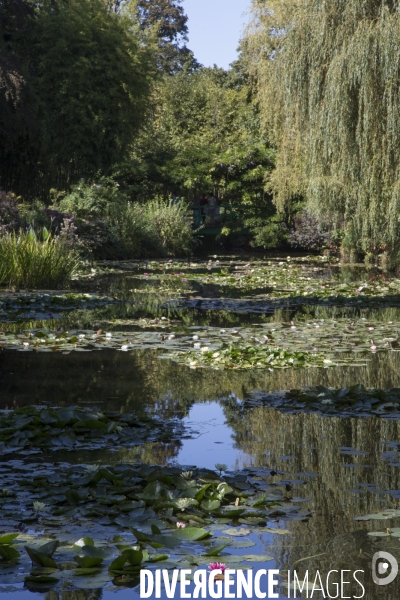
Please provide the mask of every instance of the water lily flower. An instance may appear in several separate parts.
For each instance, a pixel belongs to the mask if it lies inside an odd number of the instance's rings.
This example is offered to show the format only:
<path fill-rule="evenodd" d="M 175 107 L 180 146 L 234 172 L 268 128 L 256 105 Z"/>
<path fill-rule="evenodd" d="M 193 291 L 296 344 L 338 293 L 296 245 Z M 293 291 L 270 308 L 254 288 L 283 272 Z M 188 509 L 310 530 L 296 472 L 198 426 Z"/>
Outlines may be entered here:
<path fill-rule="evenodd" d="M 227 566 L 223 563 L 216 562 L 214 563 L 210 563 L 209 566 L 210 571 L 218 570 L 222 571 L 223 574 L 227 568 Z"/>
<path fill-rule="evenodd" d="M 125 351 L 129 349 L 129 346 L 127 345 L 123 345 L 121 348 L 121 350 Z"/>
<path fill-rule="evenodd" d="M 182 522 L 178 521 L 176 524 L 176 527 L 179 529 L 184 529 L 186 526 L 186 524 Z"/>
<path fill-rule="evenodd" d="M 195 335 L 193 336 L 193 340 L 198 340 L 199 338 L 199 336 Z"/>
<path fill-rule="evenodd" d="M 86 465 L 85 470 L 89 473 L 96 473 L 98 471 L 99 467 L 98 465 L 93 465 L 93 464 L 91 465 Z"/>
<path fill-rule="evenodd" d="M 106 333 L 106 338 L 111 338 L 112 336 L 112 334 L 110 333 Z"/>
<path fill-rule="evenodd" d="M 377 348 L 373 341 L 371 339 L 370 344 L 371 342 L 370 350 L 372 351 L 376 351 Z"/>
<path fill-rule="evenodd" d="M 221 473 L 222 471 L 226 471 L 228 468 L 229 467 L 225 464 L 221 463 L 217 463 L 216 465 L 215 463 L 215 468 Z"/>
<path fill-rule="evenodd" d="M 209 351 L 209 347 L 205 346 L 201 348 L 201 352 L 204 353 L 208 352 Z"/>
<path fill-rule="evenodd" d="M 194 348 L 196 348 L 200 349 L 201 347 L 201 343 L 195 343 L 194 346 Z"/>
<path fill-rule="evenodd" d="M 33 503 L 33 507 L 36 512 L 42 512 L 46 510 L 46 504 L 42 502 L 36 501 L 34 502 Z"/>

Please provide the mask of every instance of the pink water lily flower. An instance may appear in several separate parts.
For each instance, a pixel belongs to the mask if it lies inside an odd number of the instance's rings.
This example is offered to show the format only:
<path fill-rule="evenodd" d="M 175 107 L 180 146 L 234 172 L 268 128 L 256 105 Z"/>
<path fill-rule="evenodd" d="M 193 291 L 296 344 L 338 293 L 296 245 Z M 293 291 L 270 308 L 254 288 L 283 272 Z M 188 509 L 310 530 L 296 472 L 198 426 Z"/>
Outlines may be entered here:
<path fill-rule="evenodd" d="M 227 568 L 227 567 L 224 563 L 220 563 L 216 562 L 217 563 L 210 563 L 209 566 L 210 571 L 217 570 L 223 571 L 221 572 L 224 573 Z"/>
<path fill-rule="evenodd" d="M 186 524 L 182 522 L 177 521 L 179 522 L 176 523 L 176 527 L 179 529 L 184 529 L 186 526 Z"/>

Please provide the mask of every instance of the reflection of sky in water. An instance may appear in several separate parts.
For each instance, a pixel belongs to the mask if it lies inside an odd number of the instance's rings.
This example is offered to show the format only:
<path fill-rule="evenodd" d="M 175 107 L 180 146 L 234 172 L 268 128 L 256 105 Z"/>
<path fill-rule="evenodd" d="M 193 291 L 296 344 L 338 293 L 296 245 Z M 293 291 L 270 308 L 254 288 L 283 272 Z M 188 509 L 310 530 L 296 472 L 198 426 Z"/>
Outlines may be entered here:
<path fill-rule="evenodd" d="M 241 468 L 243 459 L 243 452 L 239 449 L 234 447 L 234 441 L 232 437 L 232 430 L 227 426 L 223 408 L 220 403 L 214 402 L 208 402 L 203 404 L 196 404 L 190 409 L 189 416 L 183 420 L 190 426 L 198 428 L 200 434 L 192 439 L 186 439 L 182 440 L 182 447 L 176 459 L 177 464 L 202 467 L 215 469 L 215 463 L 226 464 L 229 470 Z M 247 459 L 246 463 L 250 464 L 251 457 L 246 455 Z"/>

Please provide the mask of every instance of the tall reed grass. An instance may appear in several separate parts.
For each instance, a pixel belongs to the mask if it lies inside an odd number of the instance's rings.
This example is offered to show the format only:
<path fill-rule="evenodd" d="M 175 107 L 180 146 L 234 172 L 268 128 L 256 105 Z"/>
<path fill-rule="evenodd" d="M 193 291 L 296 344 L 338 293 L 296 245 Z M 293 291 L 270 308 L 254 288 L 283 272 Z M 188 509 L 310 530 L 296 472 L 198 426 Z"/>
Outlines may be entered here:
<path fill-rule="evenodd" d="M 31 230 L 27 232 L 8 233 L 0 237 L 0 284 L 25 288 L 60 288 L 67 285 L 78 268 L 80 261 L 79 253 L 74 249 L 69 247 L 58 238 L 53 238 L 45 229 L 40 237 L 32 230 Z"/>

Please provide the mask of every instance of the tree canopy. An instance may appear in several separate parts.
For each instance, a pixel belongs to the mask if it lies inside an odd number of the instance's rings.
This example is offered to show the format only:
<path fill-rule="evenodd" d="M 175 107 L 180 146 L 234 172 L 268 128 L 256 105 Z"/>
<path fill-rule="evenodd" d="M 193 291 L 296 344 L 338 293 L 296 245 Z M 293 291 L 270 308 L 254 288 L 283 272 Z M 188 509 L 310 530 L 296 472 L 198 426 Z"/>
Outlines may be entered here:
<path fill-rule="evenodd" d="M 372 241 L 393 244 L 399 233 L 400 183 L 400 165 L 398 160 L 400 141 L 399 99 L 400 89 L 400 23 L 399 2 L 394 0 L 327 0 L 323 3 L 318 0 L 253 0 L 253 23 L 249 30 L 248 43 L 258 81 L 264 123 L 278 149 L 277 168 L 269 180 L 278 206 L 287 205 L 300 196 L 305 198 L 314 210 L 344 218 L 345 242 L 350 246 L 361 245 L 365 251 Z"/>
<path fill-rule="evenodd" d="M 44 0 L 35 4 L 15 0 L 1 3 L 0 9 L 7 18 L 0 20 L 2 26 L 1 37 L 6 52 L 2 67 L 2 79 L 8 84 L 0 90 L 1 101 L 17 121 L 22 121 L 26 128 L 7 133 L 4 126 L 0 129 L 3 142 L 0 146 L 0 177 L 3 186 L 26 195 L 46 195 L 51 187 L 63 189 L 81 177 L 89 177 L 100 171 L 106 172 L 114 162 L 122 159 L 145 114 L 154 69 L 151 60 L 151 52 L 140 43 L 140 38 L 130 14 L 118 15 L 109 12 L 103 0 Z M 18 14 L 21 25 L 17 27 L 10 11 L 15 5 L 21 10 Z M 33 98 L 24 114 L 23 95 L 29 92 Z M 29 18 L 29 44 L 22 34 Z M 36 125 L 27 128 L 28 118 Z"/>

